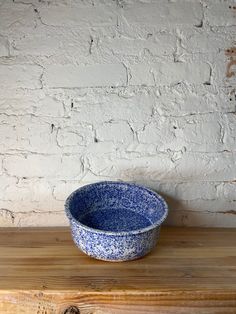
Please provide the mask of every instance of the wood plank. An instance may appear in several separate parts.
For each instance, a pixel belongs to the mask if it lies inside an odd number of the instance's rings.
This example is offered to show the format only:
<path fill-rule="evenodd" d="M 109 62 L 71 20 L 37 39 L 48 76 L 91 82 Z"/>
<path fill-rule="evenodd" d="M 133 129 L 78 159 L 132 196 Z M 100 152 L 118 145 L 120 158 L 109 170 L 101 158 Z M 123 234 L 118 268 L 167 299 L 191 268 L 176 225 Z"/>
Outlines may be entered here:
<path fill-rule="evenodd" d="M 63 227 L 57 228 L 0 228 L 0 313 L 65 313 L 69 311 L 70 306 L 79 308 L 80 314 L 97 313 L 101 314 L 120 313 L 201 313 L 236 313 L 236 229 L 172 228 L 163 228 L 161 232 L 161 238 L 155 250 L 144 258 L 134 261 L 119 263 L 110 263 L 93 259 L 87 256 L 77 249 L 71 239 L 69 228 Z"/>
<path fill-rule="evenodd" d="M 143 294 L 145 293 L 135 294 L 124 293 L 118 294 L 103 294 L 99 293 L 89 294 L 70 293 L 52 294 L 26 293 L 18 292 L 11 294 L 11 298 L 8 296 L 2 296 L 2 300 L 0 304 L 0 313 L 7 308 L 8 313 L 17 313 L 12 311 L 17 308 L 18 313 L 64 313 L 70 307 L 75 306 L 79 309 L 81 314 L 96 313 L 205 313 L 235 313 L 236 304 L 235 300 L 235 296 L 230 296 L 226 294 L 215 294 L 214 298 L 206 293 L 203 297 L 202 293 L 188 294 L 184 296 L 180 293 L 173 296 L 169 293 L 165 295 L 151 294 Z"/>

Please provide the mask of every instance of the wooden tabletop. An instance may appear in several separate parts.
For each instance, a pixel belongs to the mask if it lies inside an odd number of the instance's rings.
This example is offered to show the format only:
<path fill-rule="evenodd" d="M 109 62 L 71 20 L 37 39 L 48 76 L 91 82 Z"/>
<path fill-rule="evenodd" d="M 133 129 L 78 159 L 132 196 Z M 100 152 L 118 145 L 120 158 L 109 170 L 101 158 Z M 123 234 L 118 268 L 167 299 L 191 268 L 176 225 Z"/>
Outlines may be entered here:
<path fill-rule="evenodd" d="M 144 258 L 134 261 L 118 263 L 100 261 L 90 258 L 77 249 L 71 239 L 69 228 L 0 228 L 0 313 L 78 313 L 82 314 L 95 313 L 176 313 L 236 313 L 236 229 L 170 228 L 162 228 L 159 243 L 155 250 Z"/>

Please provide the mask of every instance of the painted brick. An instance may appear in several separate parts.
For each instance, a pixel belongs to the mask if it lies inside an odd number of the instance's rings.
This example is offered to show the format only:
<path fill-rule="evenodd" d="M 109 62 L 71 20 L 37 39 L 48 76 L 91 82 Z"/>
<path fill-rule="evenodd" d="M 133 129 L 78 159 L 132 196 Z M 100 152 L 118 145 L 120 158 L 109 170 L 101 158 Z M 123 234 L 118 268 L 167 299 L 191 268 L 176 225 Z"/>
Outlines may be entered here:
<path fill-rule="evenodd" d="M 14 217 L 11 211 L 10 211 L 6 209 L 2 208 L 0 210 L 0 225 L 3 227 L 13 227 L 14 225 Z"/>
<path fill-rule="evenodd" d="M 18 156 L 14 155 L 16 156 L 11 156 L 5 157 L 4 163 L 4 167 L 9 175 L 23 177 L 36 177 L 51 176 L 55 176 L 58 172 L 60 168 L 61 164 L 61 160 L 60 156 L 57 157 L 53 156 L 33 155 L 25 156 L 27 157 L 22 156 Z"/>
<path fill-rule="evenodd" d="M 11 54 L 17 56 L 23 56 L 27 55 L 34 56 L 46 56 L 51 58 L 54 57 L 64 55 L 68 57 L 80 57 L 80 59 L 82 54 L 87 57 L 89 49 L 90 37 L 90 32 L 87 30 L 79 30 L 71 32 L 62 29 L 60 32 L 55 32 L 55 29 L 40 27 L 42 28 L 38 28 L 28 29 L 22 33 L 14 33 L 11 37 Z"/>
<path fill-rule="evenodd" d="M 33 154 L 25 157 L 23 156 L 11 156 L 5 157 L 4 162 L 4 167 L 9 175 L 23 177 L 51 177 L 62 178 L 71 177 L 75 178 L 79 176 L 81 172 L 81 164 L 79 158 L 76 156 L 63 156 L 47 155 L 49 156 L 43 155 Z"/>
<path fill-rule="evenodd" d="M 216 114 L 210 114 L 197 117 L 191 116 L 185 118 L 171 119 L 170 123 L 174 128 L 174 135 L 178 142 L 179 143 L 186 148 L 187 151 L 206 152 L 213 152 L 222 151 L 224 147 L 223 145 L 224 135 L 224 122 L 220 115 Z"/>
<path fill-rule="evenodd" d="M 8 42 L 6 38 L 0 36 L 0 57 L 5 57 L 9 55 L 8 44 Z"/>
<path fill-rule="evenodd" d="M 138 136 L 139 142 L 146 144 L 152 144 L 156 145 L 156 149 L 159 151 L 163 151 L 167 149 L 167 148 L 171 149 L 172 144 L 170 143 L 172 142 L 176 139 L 176 145 L 178 141 L 177 137 L 175 138 L 173 126 L 172 127 L 168 120 L 163 118 L 159 118 L 157 122 L 153 122 L 146 125 L 142 130 L 138 132 Z"/>
<path fill-rule="evenodd" d="M 184 149 L 188 151 L 199 152 L 206 152 L 204 151 L 213 152 L 222 151 L 225 147 L 223 143 L 224 137 L 224 120 L 217 114 L 209 114 L 209 115 L 181 117 L 173 118 L 169 118 L 157 117 L 155 122 L 147 124 L 142 130 L 138 132 L 139 142 L 148 144 L 155 143 L 157 151 L 165 151 L 169 149 L 176 151 Z"/>
<path fill-rule="evenodd" d="M 0 143 L 1 151 L 11 153 L 15 150 L 19 150 L 24 152 L 37 153 L 59 153 L 60 151 L 56 141 L 57 125 L 55 116 L 52 120 L 42 119 L 37 117 L 25 116 L 20 116 L 16 120 L 14 116 L 7 116 L 3 115 L 0 120 L 2 124 L 0 126 Z M 55 125 L 55 129 L 51 127 L 54 121 Z M 7 120 L 9 124 L 5 125 Z"/>
<path fill-rule="evenodd" d="M 122 143 L 128 143 L 132 142 L 133 138 L 133 133 L 130 127 L 126 122 L 120 121 L 121 122 L 104 123 L 101 127 L 96 130 L 97 139 L 100 141 L 111 141 L 115 143 L 119 142 Z"/>
<path fill-rule="evenodd" d="M 51 212 L 45 213 L 35 212 L 33 213 L 31 212 L 27 214 L 16 214 L 15 217 L 15 225 L 18 226 L 23 226 L 28 227 L 30 226 L 37 227 L 45 225 L 45 216 L 47 216 L 47 226 L 63 226 L 68 225 L 68 221 L 65 215 L 63 210 L 61 209 L 60 213 L 55 210 Z M 61 207 L 63 207 L 63 205 L 61 202 Z"/>
<path fill-rule="evenodd" d="M 233 101 L 229 101 L 229 96 L 227 88 L 218 89 L 217 87 L 205 85 L 197 86 L 191 86 L 184 84 L 179 84 L 171 87 L 168 86 L 161 89 L 161 93 L 157 97 L 155 109 L 160 115 L 171 116 L 180 116 L 198 114 L 213 112 L 233 112 L 235 107 Z"/>
<path fill-rule="evenodd" d="M 14 91 L 14 95 L 10 89 L 8 93 L 5 89 L 4 94 L 6 95 L 0 95 L 0 114 L 6 114 L 9 116 L 19 115 L 20 116 L 27 115 L 48 117 L 52 117 L 56 118 L 59 117 L 63 117 L 65 114 L 63 102 L 58 95 L 47 95 L 41 90 L 35 90 L 27 91 L 20 89 Z"/>
<path fill-rule="evenodd" d="M 162 180 L 178 180 L 187 181 L 191 180 L 200 181 L 219 181 L 224 179 L 227 180 L 234 180 L 236 175 L 235 162 L 235 154 L 225 152 L 227 153 L 210 153 L 206 154 L 202 153 L 186 153 L 180 158 L 174 162 L 168 154 L 160 153 L 156 156 L 152 157 L 144 157 L 129 159 L 128 160 L 124 159 L 116 160 L 115 166 L 113 160 L 105 160 L 101 157 L 91 157 L 90 162 L 92 171 L 99 177 L 100 175 L 110 177 L 116 177 L 127 180 L 140 179 L 140 177 L 147 176 L 151 181 Z M 194 163 L 195 167 L 192 166 Z"/>
<path fill-rule="evenodd" d="M 53 194 L 56 199 L 64 202 L 67 197 L 74 191 L 80 187 L 81 187 L 85 184 L 83 182 L 82 184 L 78 181 L 59 181 L 61 182 L 57 182 L 53 190 Z"/>
<path fill-rule="evenodd" d="M 202 32 L 197 31 L 193 32 L 192 29 L 185 32 L 182 41 L 182 43 L 186 50 L 190 53 L 207 53 L 216 54 L 225 49 L 225 47 L 229 45 L 230 46 L 233 40 L 233 37 L 231 33 L 226 31 L 225 33 L 222 32 L 218 34 L 219 33 L 211 32 L 207 32 L 204 30 L 200 31 Z"/>
<path fill-rule="evenodd" d="M 235 153 L 229 152 L 224 152 L 220 153 L 200 153 L 196 154 L 192 153 L 187 153 L 183 155 L 183 157 L 176 162 L 176 179 L 180 178 L 185 181 L 191 180 L 200 181 L 213 181 L 230 180 L 234 180 L 236 175 L 235 158 Z M 194 167 L 191 165 L 195 165 Z"/>
<path fill-rule="evenodd" d="M 0 15 L 0 27 L 1 31 L 6 30 L 4 31 L 10 30 L 8 29 L 17 31 L 21 28 L 26 27 L 33 27 L 35 26 L 34 15 L 33 7 L 32 6 L 16 3 L 11 3 L 7 1 L 8 2 L 4 2 L 1 6 Z"/>
<path fill-rule="evenodd" d="M 204 200 L 213 200 L 217 198 L 216 191 L 216 184 L 211 182 L 185 182 L 183 183 L 177 184 L 175 193 L 175 197 L 182 200 L 197 200 L 195 199 Z"/>
<path fill-rule="evenodd" d="M 65 66 L 53 65 L 46 69 L 44 77 L 45 85 L 49 87 L 56 88 L 62 87 L 66 88 L 83 87 L 91 87 L 114 86 L 120 86 L 126 85 L 127 78 L 126 71 L 125 67 L 121 64 L 97 64 L 95 65 L 81 66 L 63 65 Z"/>
<path fill-rule="evenodd" d="M 145 38 L 141 39 L 125 38 L 105 38 L 105 40 L 101 41 L 101 48 L 104 49 L 111 50 L 113 54 L 116 54 L 124 56 L 130 55 L 133 56 L 137 56 L 142 55 L 146 53 L 150 53 L 151 55 L 164 56 L 173 54 L 176 48 L 176 43 L 177 39 L 174 35 L 166 33 L 162 33 L 154 36 L 154 38 L 149 39 Z"/>
<path fill-rule="evenodd" d="M 22 212 L 22 208 L 24 208 L 24 211 L 31 211 L 29 212 L 36 211 L 44 212 L 53 211 L 58 211 L 60 206 L 60 202 L 53 197 L 52 191 L 52 187 L 49 182 L 44 179 L 34 178 L 22 178 L 15 184 L 8 185 L 6 189 L 5 188 L 4 200 L 6 204 L 10 201 L 14 204 L 10 206 L 6 206 L 10 210 L 14 210 L 14 213 Z"/>
<path fill-rule="evenodd" d="M 40 66 L 34 65 L 1 65 L 0 63 L 0 84 L 1 88 L 12 88 L 10 89 L 19 88 L 26 88 L 30 89 L 41 88 L 41 83 L 40 79 L 42 74 L 42 70 Z"/>
<path fill-rule="evenodd" d="M 223 213 L 205 212 L 195 211 L 183 210 L 181 211 L 173 211 L 172 215 L 169 216 L 167 220 L 167 224 L 172 225 L 176 225 L 176 221 L 179 226 L 189 226 L 196 227 L 200 225 L 203 227 L 210 227 L 214 225 L 220 226 L 223 227 L 230 227 L 234 228 L 235 226 L 235 217 L 232 215 L 227 215 Z"/>
<path fill-rule="evenodd" d="M 116 15 L 109 6 L 102 5 L 94 6 L 91 5 L 89 6 L 74 7 L 70 6 L 49 6 L 51 7 L 44 6 L 40 8 L 40 15 L 42 20 L 44 24 L 55 26 L 68 27 L 97 27 L 103 26 L 116 25 L 117 19 Z"/>
<path fill-rule="evenodd" d="M 150 93 L 143 91 L 137 93 L 133 93 L 126 95 L 111 93 L 107 93 L 100 95 L 98 95 L 90 93 L 80 97 L 75 97 L 73 100 L 73 114 L 71 120 L 76 121 L 73 123 L 77 123 L 80 121 L 89 123 L 98 124 L 112 120 L 127 120 L 131 122 L 144 122 L 148 120 L 152 114 L 152 110 L 155 104 L 156 99 L 155 98 L 154 93 Z"/>
<path fill-rule="evenodd" d="M 61 101 L 55 97 L 45 96 L 42 98 L 41 98 L 35 103 L 33 113 L 36 115 L 42 116 L 57 117 L 63 117 L 65 113 L 64 111 L 64 107 L 62 101 Z"/>
<path fill-rule="evenodd" d="M 224 135 L 224 139 L 225 149 L 235 151 L 236 147 L 236 118 L 234 113 L 227 113 L 229 114 L 224 114 L 224 124 L 222 125 L 225 125 L 224 131 L 225 131 L 223 135 Z"/>
<path fill-rule="evenodd" d="M 232 216 L 231 210 L 232 211 L 236 210 L 235 209 L 234 203 L 232 201 L 228 201 L 224 199 L 216 199 L 209 201 L 210 200 L 199 199 L 195 199 L 197 200 L 183 201 L 182 202 L 182 208 L 179 206 L 175 209 L 180 210 L 183 208 L 188 208 L 192 211 L 199 212 L 209 212 L 217 214 L 217 213 L 221 213 L 227 215 L 227 213 L 231 213 Z"/>
<path fill-rule="evenodd" d="M 187 25 L 199 25 L 203 16 L 202 11 L 202 5 L 198 2 L 188 2 L 184 1 L 172 2 L 167 2 L 163 0 L 156 2 L 151 3 L 139 2 L 135 2 L 131 5 L 127 6 L 124 12 L 124 16 L 127 22 L 131 24 L 159 25 L 164 26 Z"/>
<path fill-rule="evenodd" d="M 164 179 L 168 177 L 170 172 L 173 171 L 175 166 L 170 157 L 166 154 L 158 154 L 157 156 L 149 157 L 144 157 L 127 159 L 118 159 L 114 156 L 109 158 L 104 159 L 103 157 L 91 156 L 89 158 L 90 168 L 95 175 L 97 175 L 97 179 L 101 178 L 111 178 L 113 177 L 124 180 L 139 180 L 144 177 L 148 177 L 150 181 L 160 180 Z"/>
<path fill-rule="evenodd" d="M 236 192 L 235 194 L 236 188 L 236 182 L 225 182 L 223 183 L 222 183 L 217 186 L 217 189 L 219 197 L 220 198 L 224 197 L 223 198 L 228 200 L 229 201 L 235 201 L 236 199 Z"/>
<path fill-rule="evenodd" d="M 168 63 L 140 64 L 134 65 L 130 67 L 131 71 L 131 75 L 130 84 L 133 85 L 148 85 L 146 86 L 176 84 L 184 81 L 193 84 L 201 84 L 205 82 L 209 81 L 210 75 L 210 68 L 208 64 L 204 63 L 187 63 L 181 62 L 175 63 Z"/>
<path fill-rule="evenodd" d="M 89 143 L 94 142 L 94 132 L 91 126 L 87 125 L 78 125 L 74 128 L 64 127 L 59 129 L 57 135 L 57 141 L 59 146 L 63 148 L 67 148 L 68 147 L 72 148 L 77 149 L 82 146 L 87 146 Z"/>
<path fill-rule="evenodd" d="M 220 2 L 209 1 L 205 15 L 206 20 L 209 25 L 214 26 L 235 26 L 235 9 L 233 9 L 233 6 L 235 6 L 235 2 L 234 1 Z"/>
<path fill-rule="evenodd" d="M 6 189 L 10 186 L 12 186 L 16 184 L 17 180 L 16 178 L 7 176 L 6 174 L 2 174 L 0 177 L 0 183 L 1 187 L 0 194 L 0 198 L 1 200 L 5 199 L 5 197 Z M 11 195 L 10 198 L 11 201 L 13 195 Z"/>

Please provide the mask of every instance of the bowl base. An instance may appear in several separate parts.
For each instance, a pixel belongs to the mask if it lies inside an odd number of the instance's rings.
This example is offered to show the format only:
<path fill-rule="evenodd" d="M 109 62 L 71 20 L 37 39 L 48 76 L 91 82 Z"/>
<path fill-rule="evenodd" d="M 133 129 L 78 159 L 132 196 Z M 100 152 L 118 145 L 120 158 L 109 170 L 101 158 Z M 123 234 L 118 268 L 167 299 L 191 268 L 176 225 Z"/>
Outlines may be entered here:
<path fill-rule="evenodd" d="M 152 248 L 143 254 L 139 256 L 136 256 L 132 258 L 122 259 L 108 259 L 100 257 L 96 257 L 91 254 L 90 254 L 87 252 L 86 252 L 79 247 L 78 247 L 81 251 L 89 257 L 100 261 L 113 262 L 111 263 L 127 262 L 137 260 L 143 258 L 151 252 L 153 248 Z"/>

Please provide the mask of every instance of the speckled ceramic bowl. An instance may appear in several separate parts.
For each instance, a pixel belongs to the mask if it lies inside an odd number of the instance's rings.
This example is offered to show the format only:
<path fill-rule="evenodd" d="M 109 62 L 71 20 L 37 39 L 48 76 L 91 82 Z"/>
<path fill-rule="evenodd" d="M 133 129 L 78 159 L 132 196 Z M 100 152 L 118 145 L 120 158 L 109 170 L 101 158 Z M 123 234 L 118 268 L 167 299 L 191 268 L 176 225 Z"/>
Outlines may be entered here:
<path fill-rule="evenodd" d="M 167 205 L 161 196 L 146 188 L 138 185 L 121 182 L 104 181 L 88 185 L 78 189 L 71 194 L 67 199 L 65 205 L 65 210 L 70 222 L 73 240 L 80 249 L 87 254 L 95 258 L 110 261 L 123 261 L 135 259 L 143 256 L 152 250 L 156 245 L 159 233 L 160 224 L 164 221 L 167 216 L 168 210 Z"/>

